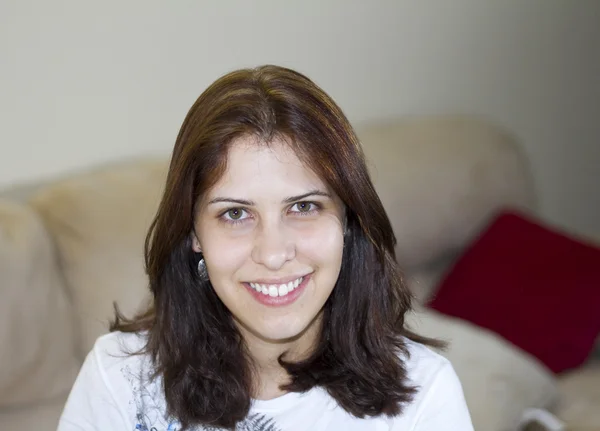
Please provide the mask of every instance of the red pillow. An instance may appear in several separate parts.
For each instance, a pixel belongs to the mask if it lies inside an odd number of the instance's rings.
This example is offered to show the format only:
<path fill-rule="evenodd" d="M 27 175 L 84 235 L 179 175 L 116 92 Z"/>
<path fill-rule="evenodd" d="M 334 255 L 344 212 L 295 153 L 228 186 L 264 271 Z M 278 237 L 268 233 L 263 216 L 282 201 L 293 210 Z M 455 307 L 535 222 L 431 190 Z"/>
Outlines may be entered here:
<path fill-rule="evenodd" d="M 499 216 L 460 259 L 444 280 L 429 306 L 439 312 L 466 320 L 493 331 L 537 358 L 553 371 L 558 373 L 581 365 L 592 351 L 600 330 L 600 249 L 567 237 L 518 214 L 506 212 Z"/>

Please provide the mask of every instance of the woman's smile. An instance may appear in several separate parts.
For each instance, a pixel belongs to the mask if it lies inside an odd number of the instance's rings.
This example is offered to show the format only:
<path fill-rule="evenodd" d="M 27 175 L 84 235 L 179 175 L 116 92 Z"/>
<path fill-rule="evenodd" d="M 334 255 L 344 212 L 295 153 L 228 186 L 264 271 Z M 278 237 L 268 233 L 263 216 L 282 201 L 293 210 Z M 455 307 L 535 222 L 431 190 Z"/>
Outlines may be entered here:
<path fill-rule="evenodd" d="M 286 306 L 295 302 L 302 294 L 305 288 L 310 281 L 311 274 L 292 279 L 287 282 L 277 282 L 273 283 L 261 282 L 242 283 L 248 288 L 251 293 L 252 297 L 256 299 L 261 304 L 269 306 Z"/>

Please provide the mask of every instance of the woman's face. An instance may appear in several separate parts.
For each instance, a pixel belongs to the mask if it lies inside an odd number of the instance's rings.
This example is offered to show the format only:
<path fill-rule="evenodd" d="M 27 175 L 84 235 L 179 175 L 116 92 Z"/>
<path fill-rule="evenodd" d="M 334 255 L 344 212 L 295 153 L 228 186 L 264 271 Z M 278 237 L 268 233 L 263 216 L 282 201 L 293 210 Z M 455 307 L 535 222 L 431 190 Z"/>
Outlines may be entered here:
<path fill-rule="evenodd" d="M 244 137 L 233 142 L 229 152 L 227 170 L 221 179 L 205 196 L 198 206 L 193 243 L 194 251 L 203 253 L 210 280 L 215 292 L 230 311 L 243 333 L 249 333 L 263 341 L 280 343 L 298 340 L 317 329 L 320 313 L 337 280 L 342 260 L 344 212 L 343 205 L 324 182 L 301 162 L 283 140 L 275 139 L 271 145 L 257 144 L 254 137 Z"/>

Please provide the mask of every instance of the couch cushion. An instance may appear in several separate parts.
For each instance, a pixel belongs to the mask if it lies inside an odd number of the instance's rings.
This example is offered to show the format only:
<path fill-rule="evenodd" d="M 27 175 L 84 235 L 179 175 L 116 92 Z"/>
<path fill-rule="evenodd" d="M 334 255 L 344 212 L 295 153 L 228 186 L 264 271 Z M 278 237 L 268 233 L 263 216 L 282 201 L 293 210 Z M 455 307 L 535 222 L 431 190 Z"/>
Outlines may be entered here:
<path fill-rule="evenodd" d="M 420 334 L 449 342 L 448 348 L 440 353 L 451 361 L 462 384 L 465 396 L 476 430 L 497 431 L 515 429 L 526 409 L 531 408 L 546 408 L 552 405 L 557 398 L 556 382 L 550 372 L 534 358 L 514 347 L 492 332 L 484 330 L 464 321 L 443 315 L 434 311 L 421 309 L 407 316 L 408 325 Z"/>
<path fill-rule="evenodd" d="M 600 330 L 600 249 L 567 236 L 519 214 L 507 212 L 497 218 L 461 258 L 442 283 L 430 306 L 438 311 L 467 320 L 495 332 L 537 358 L 556 373 L 580 366 L 591 353 Z"/>
<path fill-rule="evenodd" d="M 58 268 L 52 243 L 39 218 L 32 210 L 22 205 L 0 200 L 0 408 L 35 402 L 68 392 L 77 374 L 80 364 L 75 354 L 74 319 L 65 287 Z"/>
<path fill-rule="evenodd" d="M 556 413 L 558 417 L 570 425 L 583 429 L 600 429 L 600 361 L 591 362 L 585 366 L 567 373 L 559 379 L 560 400 L 556 409 Z"/>
<path fill-rule="evenodd" d="M 406 272 L 404 278 L 406 283 L 418 304 L 425 305 L 436 291 L 440 282 L 451 267 L 458 256 L 449 256 L 449 257 L 433 262 L 427 265 L 414 268 Z"/>
<path fill-rule="evenodd" d="M 56 242 L 67 285 L 72 295 L 82 336 L 78 347 L 82 359 L 91 348 L 96 338 L 107 332 L 109 320 L 113 317 L 113 301 L 117 302 L 123 312 L 130 315 L 137 311 L 148 295 L 147 282 L 143 265 L 143 249 L 145 236 L 157 208 L 165 180 L 167 160 L 142 160 L 113 166 L 71 177 L 48 186 L 32 196 L 31 204 L 40 213 Z"/>
<path fill-rule="evenodd" d="M 47 431 L 56 431 L 61 413 L 66 402 L 67 395 L 54 398 L 54 399 L 42 402 L 35 405 L 9 409 L 0 409 L 0 422 L 2 430 Z"/>
<path fill-rule="evenodd" d="M 375 186 L 383 202 L 398 239 L 397 258 L 406 269 L 429 263 L 457 250 L 462 250 L 498 210 L 506 206 L 528 209 L 535 208 L 534 191 L 528 161 L 514 138 L 497 127 L 474 118 L 441 116 L 416 118 L 359 128 L 358 133 L 366 154 Z"/>

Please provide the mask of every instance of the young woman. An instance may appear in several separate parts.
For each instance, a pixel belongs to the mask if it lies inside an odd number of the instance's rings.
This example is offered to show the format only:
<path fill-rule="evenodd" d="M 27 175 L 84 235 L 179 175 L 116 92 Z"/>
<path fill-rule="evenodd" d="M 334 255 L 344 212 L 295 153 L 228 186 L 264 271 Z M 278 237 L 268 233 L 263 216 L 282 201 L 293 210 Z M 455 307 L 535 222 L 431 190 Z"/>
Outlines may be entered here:
<path fill-rule="evenodd" d="M 232 72 L 215 81 L 192 106 L 177 137 L 162 201 L 147 237 L 145 255 L 153 303 L 150 309 L 130 321 L 117 314 L 111 333 L 100 338 L 84 363 L 61 418 L 58 430 L 135 430 L 164 431 L 229 429 L 255 431 L 338 431 L 342 430 L 463 431 L 473 430 L 460 384 L 449 362 L 425 346 L 436 344 L 407 330 L 403 317 L 411 308 L 411 297 L 404 283 L 394 254 L 395 239 L 390 222 L 370 180 L 361 146 L 346 117 L 332 99 L 306 77 L 286 68 L 266 66 Z"/>

